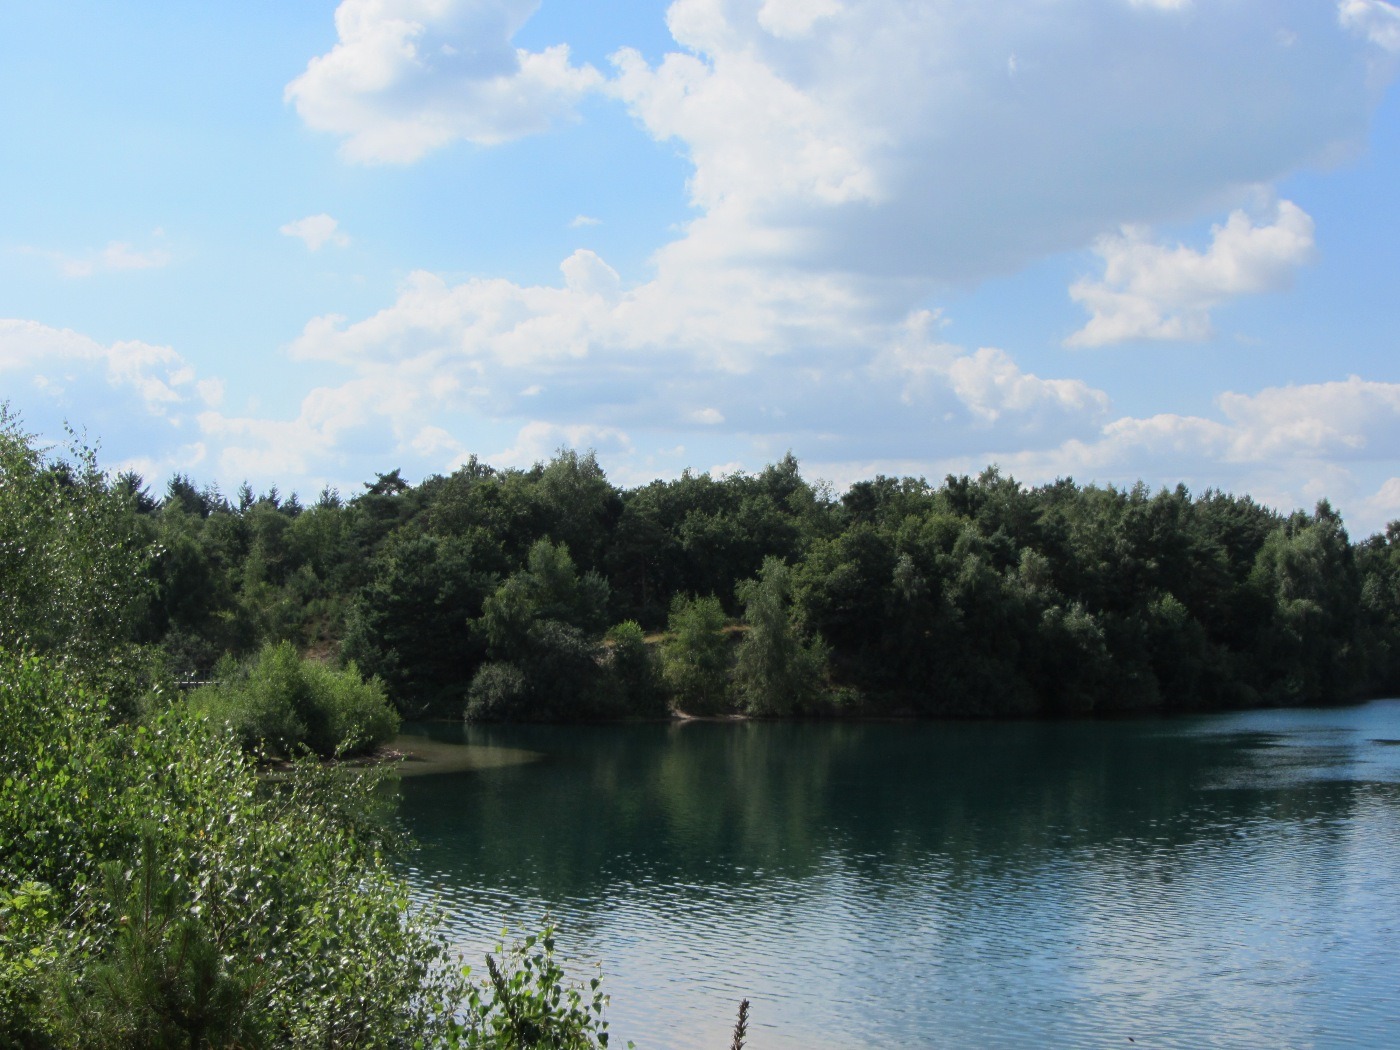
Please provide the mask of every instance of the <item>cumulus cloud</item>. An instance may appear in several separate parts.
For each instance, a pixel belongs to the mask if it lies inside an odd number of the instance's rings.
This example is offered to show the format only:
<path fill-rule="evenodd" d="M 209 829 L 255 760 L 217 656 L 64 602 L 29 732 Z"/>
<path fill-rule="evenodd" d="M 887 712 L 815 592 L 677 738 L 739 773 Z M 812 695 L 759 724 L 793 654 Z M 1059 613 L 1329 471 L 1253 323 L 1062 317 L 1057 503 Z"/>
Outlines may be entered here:
<path fill-rule="evenodd" d="M 1092 314 L 1087 324 L 1065 341 L 1069 346 L 1098 346 L 1138 339 L 1169 340 L 1203 339 L 1211 334 L 1210 310 L 1234 297 L 1286 288 L 1295 269 L 1313 257 L 1314 227 L 1311 217 L 1290 201 L 1279 201 L 1270 220 L 1256 224 L 1242 209 L 1232 212 L 1225 224 L 1213 227 L 1210 246 L 1203 251 L 1155 243 L 1146 227 L 1126 226 L 1116 235 L 1099 238 L 1094 248 L 1105 264 L 1101 280 L 1082 279 L 1071 286 L 1069 295 Z"/>
<path fill-rule="evenodd" d="M 348 247 L 350 239 L 339 227 L 338 221 L 329 215 L 322 213 L 303 218 L 283 225 L 278 229 L 281 234 L 301 240 L 308 250 L 314 252 L 318 251 L 327 244 L 340 248 Z"/>
<path fill-rule="evenodd" d="M 1400 446 L 1400 384 L 1364 380 L 1354 375 L 1343 381 L 1266 388 L 1251 394 L 1229 392 L 1218 397 L 1216 417 L 1162 413 L 1146 417 L 1122 417 L 1106 421 L 1095 436 L 1071 438 L 1058 445 L 1003 451 L 984 458 L 966 457 L 955 468 L 972 469 L 992 457 L 1023 481 L 1036 482 L 1069 475 L 1081 481 L 1128 484 L 1142 478 L 1152 483 L 1234 488 L 1280 508 L 1307 507 L 1326 495 L 1350 512 L 1349 519 L 1360 529 L 1378 528 L 1388 513 L 1385 486 L 1378 494 L 1366 490 L 1365 479 L 1379 473 L 1384 478 L 1395 471 L 1395 449 Z"/>
<path fill-rule="evenodd" d="M 559 47 L 531 53 L 512 44 L 534 0 L 343 0 L 336 12 L 337 42 L 286 89 L 306 125 L 342 136 L 349 160 L 407 163 L 455 140 L 491 144 L 543 129 L 568 116 L 583 93 L 600 89 L 623 104 L 650 137 L 675 143 L 693 165 L 687 191 L 696 213 L 638 281 L 587 249 L 569 255 L 553 283 L 413 273 L 377 313 L 313 318 L 291 346 L 291 356 L 344 374 L 307 395 L 291 419 L 267 420 L 222 409 L 218 390 L 177 378 L 180 363 L 133 356 L 111 374 L 156 377 L 174 391 L 206 390 L 199 435 L 223 477 L 296 478 L 402 455 L 428 469 L 447 469 L 471 451 L 522 466 L 571 444 L 626 459 L 683 439 L 694 461 L 737 464 L 792 447 L 817 459 L 834 449 L 868 466 L 904 461 L 920 472 L 957 455 L 980 467 L 992 457 L 1046 473 L 1179 477 L 1185 467 L 1294 470 L 1315 480 L 1323 463 L 1359 464 L 1392 440 L 1390 388 L 1361 381 L 1224 396 L 1210 416 L 1115 417 L 1106 392 L 996 347 L 950 343 L 927 306 L 945 285 L 1012 271 L 1045 254 L 1097 244 L 1105 272 L 1077 286 L 1090 318 L 1078 341 L 1185 337 L 1208 330 L 1212 310 L 1235 296 L 1280 288 L 1312 249 L 1312 220 L 1286 200 L 1265 214 L 1232 213 L 1202 248 L 1156 244 L 1147 229 L 1223 212 L 1258 187 L 1360 141 L 1377 91 L 1374 60 L 1394 8 L 1377 0 L 1233 0 L 1228 5 L 1169 0 L 1060 0 L 1048 5 L 967 4 L 956 0 L 676 0 L 666 17 L 678 47 L 657 61 L 623 48 L 607 81 Z M 340 228 L 326 215 L 319 226 L 287 235 L 333 245 Z"/>
<path fill-rule="evenodd" d="M 1002 348 L 982 347 L 971 353 L 956 345 L 938 340 L 934 335 L 940 318 L 932 312 L 920 311 L 907 318 L 900 332 L 873 361 L 870 371 L 873 377 L 892 376 L 900 382 L 900 399 L 906 406 L 942 402 L 945 421 L 957 418 L 946 411 L 955 402 L 969 424 L 982 430 L 995 425 L 1007 432 L 1059 432 L 1067 424 L 1075 428 L 1102 420 L 1109 408 L 1108 395 L 1077 379 L 1045 379 L 1022 370 Z"/>
<path fill-rule="evenodd" d="M 893 324 L 874 322 L 860 301 L 831 293 L 818 278 L 731 286 L 719 296 L 704 294 L 671 275 L 628 289 L 596 254 L 580 250 L 564 261 L 557 286 L 524 286 L 501 280 L 474 279 L 453 285 L 430 273 L 412 274 L 391 306 L 357 322 L 333 315 L 312 320 L 291 348 L 294 358 L 339 364 L 365 385 L 361 414 L 383 416 L 399 443 L 426 420 L 449 429 L 465 426 L 462 447 L 484 448 L 469 432 L 522 419 L 608 436 L 638 432 L 721 440 L 783 451 L 801 435 L 817 443 L 843 441 L 888 450 L 937 423 L 945 447 L 971 447 L 992 428 L 1042 443 L 1095 432 L 1108 408 L 1107 395 L 1076 379 L 1044 378 L 1023 369 L 1003 350 L 985 347 L 970 352 L 934 339 L 938 318 L 925 310 Z M 519 440 L 506 447 L 516 461 L 536 456 L 539 444 Z"/>
<path fill-rule="evenodd" d="M 66 398 L 73 387 L 88 383 L 94 374 L 102 376 L 107 388 L 135 393 L 146 412 L 163 416 L 171 406 L 184 402 L 195 388 L 195 372 L 174 349 L 131 340 L 104 344 L 69 329 L 58 329 L 28 320 L 0 318 L 0 372 L 27 376 L 30 382 L 53 397 Z"/>
<path fill-rule="evenodd" d="M 1400 520 L 1400 477 L 1390 477 L 1384 481 L 1378 490 L 1366 499 L 1363 512 L 1375 523 L 1390 522 Z"/>
<path fill-rule="evenodd" d="M 758 22 L 765 30 L 780 38 L 799 38 L 807 35 L 818 21 L 831 17 L 841 12 L 842 6 L 838 0 L 764 0 L 758 12 Z"/>
<path fill-rule="evenodd" d="M 304 73 L 287 85 L 285 96 L 308 126 L 344 137 L 343 155 L 354 162 L 408 163 L 456 140 L 491 145 L 540 131 L 569 114 L 579 97 L 601 84 L 601 75 L 590 66 L 573 66 L 566 44 L 532 52 L 512 47 L 511 40 L 537 6 L 536 0 L 342 0 L 334 16 L 339 40 L 330 52 L 312 59 Z"/>
<path fill-rule="evenodd" d="M 1248 190 L 1360 142 L 1377 92 L 1366 39 L 1339 24 L 1335 9 L 1302 0 L 1243 0 L 1230 4 L 1114 3 L 1080 0 L 1034 5 L 849 0 L 813 5 L 676 0 L 667 21 L 681 49 L 654 64 L 628 48 L 617 52 L 611 88 L 654 138 L 679 142 L 694 166 L 688 192 L 701 214 L 685 231 L 690 256 L 825 272 L 876 283 L 908 308 L 911 280 L 969 281 L 1014 269 L 1045 253 L 1081 247 L 1107 229 L 1215 211 Z"/>

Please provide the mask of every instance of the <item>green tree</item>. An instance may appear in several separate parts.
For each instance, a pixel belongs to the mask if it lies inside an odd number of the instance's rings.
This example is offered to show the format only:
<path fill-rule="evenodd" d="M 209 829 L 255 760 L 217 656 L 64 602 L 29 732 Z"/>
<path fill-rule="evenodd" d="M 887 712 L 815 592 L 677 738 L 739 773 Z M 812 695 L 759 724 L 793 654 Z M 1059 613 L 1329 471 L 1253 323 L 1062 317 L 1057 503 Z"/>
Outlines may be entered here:
<path fill-rule="evenodd" d="M 668 623 L 668 635 L 663 648 L 663 669 L 665 678 L 682 710 L 691 714 L 713 714 L 729 707 L 730 648 L 724 633 L 726 619 L 720 602 L 713 596 L 690 598 L 677 596 L 673 602 Z"/>
<path fill-rule="evenodd" d="M 33 969 L 0 964 L 0 1043 L 77 1048 L 193 1046 L 242 1033 L 250 1046 L 408 1046 L 417 1037 L 434 1042 L 449 1026 L 445 1011 L 457 989 L 427 917 L 407 914 L 407 890 L 383 859 L 392 843 L 381 817 L 378 777 L 311 764 L 297 765 L 275 780 L 265 779 L 224 730 L 177 706 L 140 725 L 115 721 L 105 700 L 44 659 L 0 654 L 0 718 L 12 729 L 0 737 L 0 912 L 0 938 L 19 937 L 49 962 Z"/>
<path fill-rule="evenodd" d="M 148 565 L 154 553 L 126 488 L 109 486 L 97 464 L 95 450 L 73 441 L 68 459 L 52 458 L 37 449 L 7 405 L 0 403 L 0 596 L 0 648 L 42 653 L 96 681 L 105 681 L 112 688 L 123 687 L 130 675 L 148 662 L 135 646 L 136 633 L 145 617 L 143 605 L 153 595 Z"/>
<path fill-rule="evenodd" d="M 1362 592 L 1347 534 L 1337 513 L 1324 501 L 1318 504 L 1314 515 L 1295 514 L 1284 527 L 1272 534 L 1260 549 L 1250 581 L 1254 588 L 1273 603 L 1273 617 L 1261 626 L 1257 654 L 1261 661 L 1267 700 L 1275 704 L 1344 700 L 1358 684 L 1364 660 L 1358 649 L 1358 626 Z"/>
<path fill-rule="evenodd" d="M 734 677 L 739 701 L 751 714 L 785 715 L 816 700 L 826 674 L 829 651 L 820 638 L 806 638 L 794 622 L 790 568 L 778 558 L 765 558 L 759 577 L 741 582 L 736 591 L 748 628 L 738 648 Z"/>
<path fill-rule="evenodd" d="M 618 714 L 640 716 L 662 716 L 668 712 L 668 700 L 658 664 L 639 624 L 630 620 L 611 627 L 606 636 L 606 659 L 607 681 L 605 687 L 607 702 Z"/>
<path fill-rule="evenodd" d="M 594 572 L 579 573 L 566 546 L 542 538 L 531 547 L 526 566 L 509 577 L 485 602 L 475 629 L 485 639 L 492 664 L 480 668 L 468 693 L 466 716 L 472 720 L 545 720 L 586 717 L 606 706 L 600 697 L 599 635 L 606 616 L 608 589 L 606 581 Z M 512 666 L 519 675 L 504 669 Z"/>
<path fill-rule="evenodd" d="M 423 533 L 412 524 L 391 534 L 372 559 L 372 577 L 357 593 L 349 616 L 344 639 L 344 653 L 371 674 L 382 678 L 397 708 L 412 715 L 459 712 L 469 680 L 487 654 L 483 640 L 469 625 L 482 614 L 483 604 L 496 588 L 504 560 L 499 549 L 479 529 L 457 537 Z"/>

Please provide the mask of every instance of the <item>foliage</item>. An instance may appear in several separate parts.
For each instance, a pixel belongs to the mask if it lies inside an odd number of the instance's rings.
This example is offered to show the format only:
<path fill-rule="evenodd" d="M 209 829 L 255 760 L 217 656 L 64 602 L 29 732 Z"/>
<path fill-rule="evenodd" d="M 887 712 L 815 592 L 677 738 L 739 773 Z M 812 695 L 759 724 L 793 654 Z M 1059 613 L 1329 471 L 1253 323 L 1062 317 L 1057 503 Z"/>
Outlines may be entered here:
<path fill-rule="evenodd" d="M 388 841 L 375 817 L 377 790 L 374 776 L 302 765 L 275 781 L 262 780 L 232 738 L 208 722 L 173 708 L 143 725 L 114 722 L 104 701 L 46 660 L 0 655 L 0 717 L 17 730 L 0 738 L 0 893 L 3 936 L 38 951 L 46 965 L 18 968 L 7 959 L 3 974 L 0 1042 L 74 1047 L 199 1045 L 215 1037 L 276 1046 L 394 1046 L 444 1030 L 443 1004 L 456 992 L 426 918 L 408 914 L 405 888 L 381 860 Z"/>
<path fill-rule="evenodd" d="M 492 664 L 484 665 L 473 680 L 465 715 L 472 720 L 544 720 L 591 714 L 600 706 L 598 691 L 602 681 L 599 659 L 598 635 L 605 616 L 608 593 L 607 583 L 594 572 L 579 573 L 566 546 L 542 538 L 531 547 L 525 567 L 511 575 L 483 604 L 482 616 L 474 628 L 485 641 Z M 515 673 L 491 669 L 503 665 L 513 668 Z"/>
<path fill-rule="evenodd" d="M 664 716 L 669 713 L 669 700 L 657 661 L 637 621 L 627 620 L 609 629 L 606 636 L 608 681 L 606 691 L 616 713 L 622 715 L 648 717 Z"/>
<path fill-rule="evenodd" d="M 808 639 L 798 630 L 793 617 L 790 569 L 781 561 L 772 557 L 765 559 L 759 577 L 740 583 L 737 593 L 748 629 L 739 645 L 734 673 L 737 696 L 746 710 L 753 714 L 768 715 L 786 714 L 815 700 L 823 685 L 829 656 L 828 649 L 820 639 Z"/>
<path fill-rule="evenodd" d="M 464 714 L 466 720 L 476 722 L 504 721 L 520 715 L 528 701 L 528 684 L 524 673 L 514 664 L 502 662 L 487 662 L 479 667 L 471 682 Z"/>
<path fill-rule="evenodd" d="M 547 918 L 540 933 L 531 935 L 508 948 L 498 943 L 499 964 L 493 954 L 486 957 L 487 976 L 469 989 L 466 1001 L 467 1020 L 454 1031 L 452 1047 L 498 1050 L 605 1050 L 609 1044 L 608 1023 L 603 1016 L 609 998 L 600 990 L 600 977 L 593 977 L 584 988 L 569 981 L 556 954 L 555 930 Z"/>
<path fill-rule="evenodd" d="M 94 681 L 115 689 L 148 673 L 144 656 L 135 647 L 135 621 L 151 587 L 145 568 L 153 551 L 136 526 L 132 493 L 126 485 L 109 486 L 97 465 L 95 451 L 72 440 L 68 459 L 52 459 L 36 447 L 6 404 L 0 402 L 0 596 L 0 648 L 44 653 Z"/>
<path fill-rule="evenodd" d="M 246 750 L 291 757 L 306 749 L 322 757 L 359 754 L 385 742 L 398 731 L 399 717 L 388 701 L 380 679 L 364 680 L 353 662 L 339 670 L 313 660 L 301 658 L 289 642 L 265 646 L 253 659 L 241 665 L 223 664 L 221 681 L 195 691 L 189 705 L 218 723 L 229 725 Z"/>
<path fill-rule="evenodd" d="M 44 883 L 32 881 L 16 883 L 0 868 L 0 1039 L 7 1045 L 39 1047 L 47 1043 L 41 1017 L 45 979 L 59 961 L 60 918 L 54 914 L 53 890 Z"/>
<path fill-rule="evenodd" d="M 729 692 L 730 648 L 724 633 L 726 619 L 721 605 L 715 596 L 688 598 L 678 596 L 673 602 L 663 654 L 664 675 L 681 709 L 690 714 L 712 714 L 726 709 L 730 703 Z"/>
<path fill-rule="evenodd" d="M 124 692 L 126 710 L 156 676 L 138 643 L 159 647 L 171 672 L 202 677 L 225 655 L 247 658 L 271 641 L 355 661 L 407 716 L 470 712 L 474 718 L 561 720 L 661 713 L 646 663 L 601 640 L 604 625 L 631 620 L 648 631 L 663 628 L 679 595 L 714 595 L 729 618 L 743 611 L 743 581 L 762 579 L 768 558 L 788 566 L 790 635 L 830 647 L 819 689 L 754 685 L 793 661 L 775 655 L 788 643 L 779 619 L 754 610 L 733 680 L 740 703 L 755 711 L 826 707 L 948 715 L 1066 715 L 1328 701 L 1400 689 L 1400 570 L 1389 533 L 1353 544 L 1330 507 L 1285 517 L 1240 495 L 1075 484 L 1070 478 L 1031 488 L 991 467 L 977 476 L 877 478 L 855 483 L 839 498 L 803 479 L 791 454 L 755 474 L 684 474 L 629 490 L 610 485 L 593 452 L 564 450 L 528 469 L 496 469 L 472 457 L 452 474 L 412 483 L 396 469 L 378 475 L 351 499 L 326 490 L 314 504 L 243 486 L 233 500 L 180 474 L 154 500 L 136 474 L 104 481 L 89 450 L 75 446 L 61 459 L 41 454 L 6 411 L 0 430 L 0 583 L 10 604 L 0 607 L 0 641 L 44 651 Z M 706 688 L 662 653 L 666 683 L 684 682 L 684 708 L 726 710 L 730 703 L 713 668 Z"/>
<path fill-rule="evenodd" d="M 372 558 L 372 577 L 358 592 L 347 627 L 344 652 L 371 673 L 382 677 L 400 709 L 415 716 L 459 711 L 466 682 L 485 654 L 485 646 L 469 628 L 470 622 L 480 616 L 484 600 L 495 590 L 504 561 L 498 547 L 478 532 L 446 537 L 409 527 L 392 532 Z"/>

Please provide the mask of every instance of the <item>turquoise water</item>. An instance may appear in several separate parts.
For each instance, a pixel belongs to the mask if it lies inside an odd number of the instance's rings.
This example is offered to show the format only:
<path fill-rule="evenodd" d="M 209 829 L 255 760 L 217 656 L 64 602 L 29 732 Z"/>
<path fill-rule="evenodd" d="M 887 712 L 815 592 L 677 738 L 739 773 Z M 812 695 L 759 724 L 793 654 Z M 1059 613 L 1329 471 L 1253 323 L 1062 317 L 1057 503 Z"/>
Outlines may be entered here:
<path fill-rule="evenodd" d="M 1400 700 L 1355 707 L 1109 723 L 717 724 L 481 729 L 418 727 L 440 739 L 529 749 L 537 762 L 402 781 L 402 815 L 419 841 L 410 878 L 446 906 L 453 940 L 473 957 L 490 947 L 503 925 L 529 930 L 548 909 L 579 974 L 601 959 L 616 1046 L 631 1038 L 641 1050 L 727 1047 L 738 1000 L 751 999 L 750 1050 L 898 1047 L 1400 1047 Z"/>

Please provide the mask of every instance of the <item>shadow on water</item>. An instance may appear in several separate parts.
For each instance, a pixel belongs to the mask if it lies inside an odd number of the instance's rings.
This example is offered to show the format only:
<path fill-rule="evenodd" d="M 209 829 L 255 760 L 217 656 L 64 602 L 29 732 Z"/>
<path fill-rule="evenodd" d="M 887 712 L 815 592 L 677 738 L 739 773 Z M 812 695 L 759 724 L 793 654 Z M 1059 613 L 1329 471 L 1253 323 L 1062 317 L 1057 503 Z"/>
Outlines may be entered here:
<path fill-rule="evenodd" d="M 416 727 L 420 733 L 480 747 L 538 754 L 539 761 L 480 769 L 469 775 L 433 777 L 403 785 L 404 814 L 422 846 L 422 863 L 495 885 L 521 883 L 534 896 L 603 896 L 640 879 L 737 881 L 811 874 L 837 851 L 856 872 L 882 882 L 891 867 L 922 864 L 934 854 L 958 871 L 993 872 L 997 865 L 1139 839 L 1180 850 L 1226 840 L 1241 826 L 1260 819 L 1331 822 L 1344 818 L 1363 796 L 1388 788 L 1347 779 L 1289 782 L 1281 772 L 1346 757 L 1316 748 L 1274 757 L 1261 767 L 1259 752 L 1281 746 L 1274 733 L 1194 733 L 1189 723 L 865 724 L 694 723 L 604 727 Z"/>

